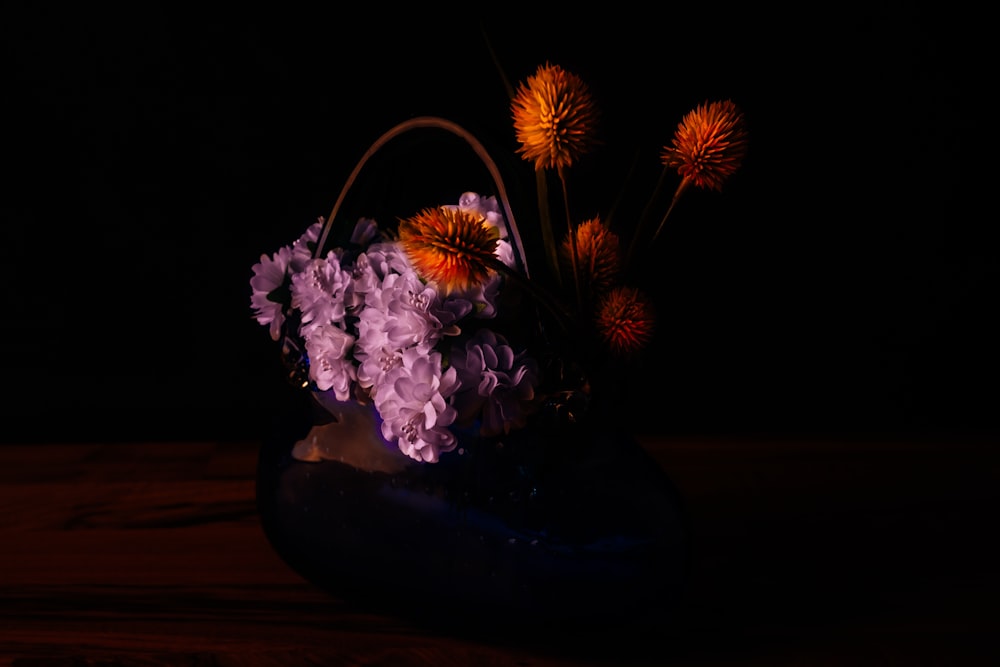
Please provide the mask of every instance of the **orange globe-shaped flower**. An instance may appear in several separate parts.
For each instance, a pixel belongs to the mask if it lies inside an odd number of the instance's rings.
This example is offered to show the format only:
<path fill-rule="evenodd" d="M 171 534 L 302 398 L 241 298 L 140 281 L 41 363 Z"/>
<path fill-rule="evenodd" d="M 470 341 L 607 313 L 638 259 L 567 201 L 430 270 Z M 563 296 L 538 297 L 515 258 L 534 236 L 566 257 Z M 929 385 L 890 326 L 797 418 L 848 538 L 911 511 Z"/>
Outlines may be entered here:
<path fill-rule="evenodd" d="M 433 283 L 445 293 L 464 291 L 484 283 L 489 277 L 496 262 L 495 254 L 500 233 L 497 228 L 488 224 L 483 216 L 477 213 L 452 207 L 425 208 L 415 215 L 400 222 L 398 233 L 400 243 L 420 277 L 427 282 Z"/>
<path fill-rule="evenodd" d="M 594 146 L 598 112 L 588 87 L 581 78 L 557 65 L 546 63 L 538 68 L 536 73 L 519 86 L 511 105 L 517 139 L 520 144 L 518 152 L 526 160 L 534 162 L 536 170 L 567 168 Z"/>
<path fill-rule="evenodd" d="M 723 184 L 740 166 L 747 150 L 747 133 L 743 112 L 730 100 L 701 104 L 686 115 L 680 123 L 670 146 L 665 146 L 661 155 L 664 165 L 677 168 L 682 180 L 682 187 L 691 184 L 704 189 L 720 190 Z"/>
<path fill-rule="evenodd" d="M 620 272 L 621 262 L 619 237 L 602 223 L 598 216 L 584 222 L 576 228 L 576 260 L 582 287 L 593 292 L 603 292 L 610 288 Z M 571 236 L 567 235 L 560 247 L 560 258 L 567 267 L 571 267 L 572 259 Z"/>
<path fill-rule="evenodd" d="M 602 297 L 597 309 L 596 318 L 597 332 L 613 353 L 622 356 L 637 353 L 647 345 L 652 338 L 655 318 L 652 304 L 646 296 L 636 288 L 618 285 Z"/>

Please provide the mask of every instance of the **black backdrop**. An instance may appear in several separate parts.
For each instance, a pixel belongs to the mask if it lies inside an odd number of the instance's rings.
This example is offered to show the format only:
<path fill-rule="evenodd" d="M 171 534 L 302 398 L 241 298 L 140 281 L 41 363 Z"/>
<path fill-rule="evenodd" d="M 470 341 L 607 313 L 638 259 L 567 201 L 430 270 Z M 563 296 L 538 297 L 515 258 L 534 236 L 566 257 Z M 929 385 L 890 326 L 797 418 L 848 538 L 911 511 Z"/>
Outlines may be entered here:
<path fill-rule="evenodd" d="M 997 218 L 986 200 L 996 176 L 988 142 L 996 132 L 985 92 L 993 85 L 984 17 L 956 9 L 950 15 L 877 3 L 792 14 L 715 6 L 660 9 L 648 15 L 620 7 L 589 17 L 493 4 L 491 13 L 353 10 L 199 9 L 152 3 L 111 10 L 10 2 L 3 18 L 5 191 L 2 210 L 4 441 L 115 438 L 253 438 L 287 396 L 273 343 L 250 317 L 248 280 L 253 262 L 295 238 L 316 217 L 328 214 L 345 178 L 368 145 L 389 126 L 415 115 L 443 115 L 480 135 L 508 171 L 515 196 L 532 183 L 525 164 L 516 160 L 505 92 L 485 39 L 515 82 L 549 59 L 585 77 L 602 107 L 604 146 L 572 182 L 581 215 L 601 212 L 636 158 L 635 203 L 659 171 L 658 151 L 685 112 L 704 100 L 731 98 L 745 110 L 752 140 L 744 166 L 721 193 L 693 192 L 683 200 L 647 274 L 661 286 L 659 353 L 635 392 L 644 414 L 637 427 L 671 433 L 772 435 L 997 434 Z M 442 174 L 444 191 L 478 188 L 448 181 L 449 158 L 429 150 L 414 160 L 414 177 Z"/>

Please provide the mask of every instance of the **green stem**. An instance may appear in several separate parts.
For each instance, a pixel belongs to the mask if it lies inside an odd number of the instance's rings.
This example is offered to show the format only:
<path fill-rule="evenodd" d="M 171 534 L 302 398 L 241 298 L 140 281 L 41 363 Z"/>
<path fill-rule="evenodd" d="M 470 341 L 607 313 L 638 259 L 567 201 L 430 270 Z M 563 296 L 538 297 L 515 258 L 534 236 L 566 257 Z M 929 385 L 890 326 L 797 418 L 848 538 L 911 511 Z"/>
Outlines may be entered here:
<path fill-rule="evenodd" d="M 570 332 L 571 316 L 562 309 L 552 296 L 526 277 L 497 259 L 487 260 L 487 265 L 498 273 L 511 279 L 525 290 L 539 303 L 548 310 L 565 333 Z"/>
<path fill-rule="evenodd" d="M 638 245 L 644 227 L 649 215 L 650 209 L 660 193 L 667 174 L 669 170 L 665 165 L 660 174 L 657 183 L 640 216 L 632 237 L 623 265 L 630 268 L 632 258 Z"/>
<path fill-rule="evenodd" d="M 547 173 L 539 168 L 535 171 L 536 181 L 536 192 L 539 215 L 539 219 L 543 244 L 546 252 L 551 274 L 557 286 L 562 287 L 562 280 L 558 258 L 558 248 L 552 227 L 547 190 Z"/>
<path fill-rule="evenodd" d="M 583 302 L 579 277 L 577 253 L 577 236 L 575 226 L 572 219 L 569 207 L 567 180 L 563 169 L 559 167 L 558 174 L 562 189 L 562 194 L 566 219 L 570 249 L 571 269 L 575 290 L 577 309 L 582 312 L 583 308 Z"/>
<path fill-rule="evenodd" d="M 669 207 L 660 222 L 652 238 L 653 241 L 655 241 L 663 227 L 667 219 L 674 208 L 681 195 L 687 188 L 690 182 L 687 178 L 682 180 L 674 194 Z"/>

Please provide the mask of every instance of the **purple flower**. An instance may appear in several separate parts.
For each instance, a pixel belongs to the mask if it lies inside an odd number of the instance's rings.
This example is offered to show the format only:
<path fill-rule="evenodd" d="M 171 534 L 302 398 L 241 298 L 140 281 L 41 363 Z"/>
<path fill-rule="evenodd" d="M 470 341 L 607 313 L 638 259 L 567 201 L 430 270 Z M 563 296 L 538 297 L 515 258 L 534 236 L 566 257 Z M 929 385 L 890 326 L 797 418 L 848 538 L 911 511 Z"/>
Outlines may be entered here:
<path fill-rule="evenodd" d="M 516 353 L 499 333 L 467 327 L 468 323 L 495 317 L 505 278 L 500 272 L 465 292 L 444 294 L 420 279 L 401 244 L 382 235 L 373 219 L 362 218 L 355 224 L 349 248 L 334 248 L 317 257 L 317 242 L 326 222 L 321 216 L 293 243 L 271 256 L 264 255 L 253 267 L 251 305 L 257 323 L 268 327 L 272 338 L 278 341 L 291 316 L 299 324 L 296 333 L 308 360 L 309 379 L 314 390 L 335 396 L 337 401 L 353 401 L 358 389 L 366 391 L 379 416 L 381 434 L 414 460 L 432 462 L 458 445 L 452 428 L 460 416 L 463 425 L 478 424 L 483 435 L 498 435 L 525 424 L 539 375 L 536 362 L 524 353 Z M 495 257 L 511 267 L 515 259 L 497 199 L 465 192 L 456 207 L 481 213 L 486 223 L 501 231 Z"/>
<path fill-rule="evenodd" d="M 379 292 L 371 293 L 365 309 L 360 315 L 363 321 L 370 312 L 372 320 L 380 322 L 390 347 L 405 348 L 417 345 L 432 346 L 441 338 L 442 323 L 435 314 L 434 307 L 439 303 L 440 297 L 434 289 L 422 283 L 415 272 L 411 269 L 402 274 L 391 274 L 386 277 Z"/>
<path fill-rule="evenodd" d="M 291 250 L 288 246 L 280 248 L 272 257 L 262 254 L 259 262 L 253 265 L 252 269 L 253 275 L 250 280 L 251 290 L 251 306 L 255 318 L 259 324 L 269 327 L 269 333 L 273 341 L 280 339 L 281 329 L 285 320 L 283 309 L 287 304 L 272 299 L 272 293 L 284 284 L 288 269 L 291 256 Z"/>
<path fill-rule="evenodd" d="M 348 354 L 354 342 L 354 338 L 334 324 L 324 324 L 314 327 L 306 337 L 305 346 L 310 361 L 309 370 L 310 378 L 315 382 L 317 389 L 324 391 L 333 390 L 338 400 L 345 401 L 352 397 L 352 384 L 357 378 L 356 370 L 352 359 L 348 358 Z"/>
<path fill-rule="evenodd" d="M 350 238 L 350 243 L 363 247 L 368 246 L 376 237 L 379 231 L 375 220 L 362 217 L 357 222 Z"/>
<path fill-rule="evenodd" d="M 386 373 L 382 383 L 375 386 L 373 392 L 374 403 L 382 419 L 382 433 L 386 440 L 396 442 L 403 453 L 418 461 L 436 462 L 440 454 L 456 448 L 457 440 L 449 428 L 455 420 L 456 412 L 446 399 L 456 388 L 454 368 L 442 372 L 441 355 L 437 352 L 425 354 L 412 347 L 401 355 L 402 363 Z"/>
<path fill-rule="evenodd" d="M 370 284 L 366 288 L 365 305 L 359 313 L 357 325 L 358 334 L 355 355 L 359 363 L 358 380 L 362 387 L 369 388 L 381 382 L 385 374 L 400 363 L 403 351 L 416 347 L 421 354 L 428 354 L 442 335 L 443 325 L 430 307 L 440 301 L 435 291 L 422 283 L 411 268 L 403 274 L 390 273 L 380 285 Z"/>
<path fill-rule="evenodd" d="M 384 279 L 391 274 L 401 274 L 413 268 L 407 256 L 398 243 L 390 242 L 375 243 L 368 247 L 365 253 L 368 258 L 368 262 L 375 273 L 380 279 Z"/>
<path fill-rule="evenodd" d="M 315 246 L 324 224 L 324 218 L 320 217 L 316 222 L 311 224 L 306 230 L 292 245 L 290 249 L 291 253 L 289 269 L 293 274 L 302 271 L 313 257 Z"/>
<path fill-rule="evenodd" d="M 291 286 L 292 306 L 301 312 L 302 334 L 306 336 L 311 328 L 324 324 L 343 322 L 345 314 L 344 293 L 350 277 L 346 272 L 342 271 L 336 256 L 331 252 L 326 259 L 314 259 L 309 261 L 300 272 L 293 274 Z"/>
<path fill-rule="evenodd" d="M 455 369 L 460 389 L 452 398 L 461 421 L 468 423 L 481 415 L 480 432 L 484 435 L 498 435 L 523 426 L 527 416 L 525 408 L 534 397 L 534 390 L 539 378 L 537 363 L 524 352 L 516 353 L 504 337 L 488 329 L 481 329 L 463 346 L 453 346 L 450 358 L 451 368 Z"/>

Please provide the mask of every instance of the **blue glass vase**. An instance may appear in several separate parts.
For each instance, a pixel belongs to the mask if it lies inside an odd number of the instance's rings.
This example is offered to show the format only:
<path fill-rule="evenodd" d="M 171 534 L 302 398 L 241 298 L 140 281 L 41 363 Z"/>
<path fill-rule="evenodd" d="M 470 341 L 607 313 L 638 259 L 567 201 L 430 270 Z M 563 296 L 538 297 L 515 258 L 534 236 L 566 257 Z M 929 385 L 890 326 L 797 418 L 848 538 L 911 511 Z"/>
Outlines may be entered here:
<path fill-rule="evenodd" d="M 601 624 L 668 618 L 682 594 L 688 568 L 688 537 L 681 502 L 667 475 L 627 431 L 627 425 L 596 417 L 579 423 L 530 422 L 527 427 L 501 437 L 485 438 L 458 432 L 459 446 L 432 464 L 413 460 L 382 439 L 374 409 L 311 392 L 315 400 L 278 423 L 260 451 L 256 494 L 262 526 L 273 548 L 287 564 L 315 586 L 371 611 L 404 616 L 418 622 L 491 628 Z"/>

